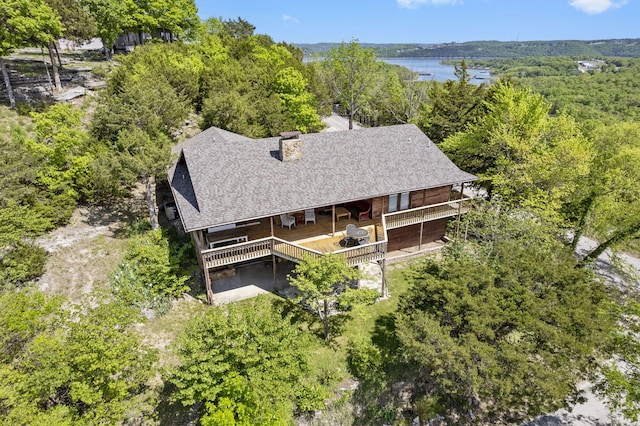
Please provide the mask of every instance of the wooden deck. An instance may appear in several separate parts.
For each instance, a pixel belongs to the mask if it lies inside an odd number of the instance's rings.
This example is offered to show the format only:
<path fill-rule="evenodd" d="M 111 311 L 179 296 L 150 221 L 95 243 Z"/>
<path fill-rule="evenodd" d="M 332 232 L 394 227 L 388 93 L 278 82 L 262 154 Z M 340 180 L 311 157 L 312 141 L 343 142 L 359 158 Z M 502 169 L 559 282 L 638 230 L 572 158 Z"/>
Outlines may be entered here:
<path fill-rule="evenodd" d="M 275 223 L 276 219 L 274 217 L 274 237 L 301 245 L 305 247 L 325 253 L 340 250 L 339 241 L 344 237 L 346 225 L 351 223 L 358 227 L 366 227 L 370 228 L 370 241 L 376 241 L 372 225 L 381 225 L 381 219 L 369 220 L 358 222 L 357 219 L 341 219 L 335 223 L 335 234 L 332 235 L 333 231 L 333 224 L 330 216 L 316 214 L 316 223 L 301 224 L 299 223 L 290 230 L 286 227 L 283 228 Z M 252 225 L 245 228 L 249 241 L 271 237 L 271 227 L 269 218 L 263 218 L 258 225 Z"/>
<path fill-rule="evenodd" d="M 465 199 L 460 205 L 460 201 L 452 201 L 386 214 L 381 218 L 363 221 L 345 217 L 333 223 L 331 215 L 316 214 L 316 223 L 304 224 L 304 220 L 299 221 L 291 229 L 279 226 L 277 218 L 273 217 L 273 226 L 270 218 L 263 218 L 233 229 L 234 235 L 241 235 L 242 241 L 210 249 L 202 247 L 202 266 L 207 269 L 255 259 L 273 254 L 282 258 L 298 262 L 306 255 L 316 256 L 325 253 L 338 253 L 344 255 L 348 263 L 355 265 L 359 263 L 385 259 L 387 244 L 386 230 L 455 216 L 469 210 Z M 345 237 L 346 227 L 349 223 L 369 231 L 369 243 L 355 247 L 342 247 L 340 243 Z M 216 235 L 209 234 L 206 239 L 210 242 L 216 242 Z M 221 239 L 228 236 L 223 230 L 219 235 Z"/>

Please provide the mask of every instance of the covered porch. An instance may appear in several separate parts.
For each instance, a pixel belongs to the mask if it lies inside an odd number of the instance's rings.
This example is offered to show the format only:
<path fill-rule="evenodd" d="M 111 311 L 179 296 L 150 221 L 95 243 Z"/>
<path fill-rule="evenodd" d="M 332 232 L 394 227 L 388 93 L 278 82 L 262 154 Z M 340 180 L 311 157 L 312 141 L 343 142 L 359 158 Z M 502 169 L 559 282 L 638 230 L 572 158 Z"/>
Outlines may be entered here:
<path fill-rule="evenodd" d="M 274 268 L 274 278 L 276 259 L 282 259 L 296 263 L 302 260 L 304 256 L 320 256 L 326 253 L 334 253 L 344 256 L 347 263 L 354 266 L 369 262 L 385 262 L 387 257 L 388 231 L 410 226 L 420 235 L 417 245 L 420 252 L 424 233 L 428 233 L 427 221 L 442 224 L 446 218 L 458 216 L 469 209 L 470 197 L 402 211 L 383 214 L 380 218 L 362 220 L 346 215 L 338 218 L 335 214 L 316 214 L 315 222 L 299 223 L 292 227 L 280 226 L 276 216 L 238 223 L 228 229 L 219 229 L 200 230 L 193 234 L 199 255 L 198 260 L 204 272 L 209 301 L 213 303 L 213 294 L 209 272 L 230 265 L 244 263 L 270 257 Z M 344 244 L 347 233 L 347 224 L 356 227 L 368 235 L 356 245 L 352 246 Z"/>

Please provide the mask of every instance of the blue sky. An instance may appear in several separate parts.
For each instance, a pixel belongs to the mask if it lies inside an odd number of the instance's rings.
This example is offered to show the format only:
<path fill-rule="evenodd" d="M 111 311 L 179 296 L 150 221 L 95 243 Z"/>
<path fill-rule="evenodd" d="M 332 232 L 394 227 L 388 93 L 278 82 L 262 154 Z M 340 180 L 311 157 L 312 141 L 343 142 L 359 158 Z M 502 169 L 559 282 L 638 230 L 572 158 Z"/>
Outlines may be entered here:
<path fill-rule="evenodd" d="M 338 42 L 356 39 L 363 43 L 424 43 L 459 42 L 481 40 L 518 41 L 571 39 L 584 40 L 619 38 L 640 38 L 640 0 L 320 0 L 196 0 L 200 18 L 212 17 L 230 19 L 241 17 L 256 26 L 256 33 L 269 34 L 276 42 L 303 43 Z"/>

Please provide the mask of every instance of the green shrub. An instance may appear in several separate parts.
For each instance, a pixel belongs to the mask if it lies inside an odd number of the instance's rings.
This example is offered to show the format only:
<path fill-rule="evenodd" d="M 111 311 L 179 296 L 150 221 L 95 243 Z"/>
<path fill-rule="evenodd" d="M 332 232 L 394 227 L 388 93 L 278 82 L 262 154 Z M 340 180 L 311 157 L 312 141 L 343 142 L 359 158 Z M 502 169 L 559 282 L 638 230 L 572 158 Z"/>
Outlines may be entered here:
<path fill-rule="evenodd" d="M 107 77 L 108 71 L 105 67 L 106 66 L 99 65 L 95 65 L 97 66 L 92 67 L 92 73 L 94 77 L 101 78 L 103 79 Z"/>
<path fill-rule="evenodd" d="M 129 306 L 133 306 L 140 309 L 153 309 L 158 316 L 162 316 L 171 309 L 172 300 L 169 296 L 156 293 L 151 286 L 145 284 L 138 276 L 139 265 L 137 261 L 133 261 L 120 263 L 117 267 L 113 275 L 111 282 L 111 290 L 118 300 Z"/>
<path fill-rule="evenodd" d="M 139 233 L 143 228 L 137 224 L 132 225 L 132 242 L 123 260 L 118 266 L 111 279 L 111 291 L 123 303 L 143 309 L 152 309 L 160 316 L 171 308 L 172 299 L 189 290 L 186 281 L 190 278 L 189 262 L 186 258 L 191 251 L 190 243 L 173 242 L 168 236 L 167 231 L 153 230 Z"/>
<path fill-rule="evenodd" d="M 47 256 L 47 252 L 42 248 L 33 244 L 20 243 L 14 248 L 7 252 L 4 257 L 0 260 L 0 280 L 15 284 L 21 284 L 36 279 L 44 273 Z"/>

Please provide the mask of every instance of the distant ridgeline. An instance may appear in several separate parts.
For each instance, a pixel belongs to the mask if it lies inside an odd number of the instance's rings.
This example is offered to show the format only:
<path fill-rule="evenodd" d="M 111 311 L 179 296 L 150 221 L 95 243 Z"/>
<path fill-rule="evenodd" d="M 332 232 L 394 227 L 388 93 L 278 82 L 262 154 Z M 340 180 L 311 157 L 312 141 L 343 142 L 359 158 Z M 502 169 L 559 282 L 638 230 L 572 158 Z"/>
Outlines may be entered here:
<path fill-rule="evenodd" d="M 361 43 L 362 47 L 374 48 L 378 57 L 422 57 L 445 58 L 510 58 L 532 56 L 572 56 L 589 57 L 608 56 L 631 57 L 640 57 L 640 39 L 612 39 L 587 41 L 571 40 L 506 42 L 494 41 L 476 41 L 460 43 L 426 44 L 379 44 Z M 295 44 L 304 51 L 305 56 L 320 55 L 334 47 L 340 43 L 318 43 L 316 44 Z"/>

